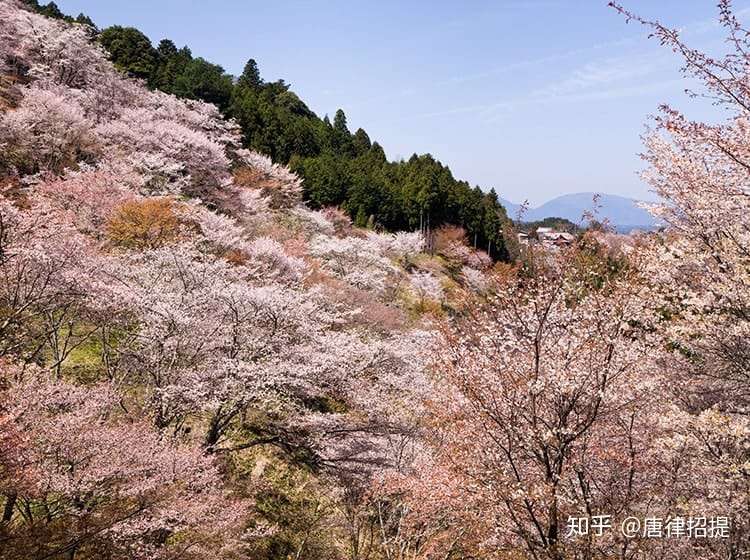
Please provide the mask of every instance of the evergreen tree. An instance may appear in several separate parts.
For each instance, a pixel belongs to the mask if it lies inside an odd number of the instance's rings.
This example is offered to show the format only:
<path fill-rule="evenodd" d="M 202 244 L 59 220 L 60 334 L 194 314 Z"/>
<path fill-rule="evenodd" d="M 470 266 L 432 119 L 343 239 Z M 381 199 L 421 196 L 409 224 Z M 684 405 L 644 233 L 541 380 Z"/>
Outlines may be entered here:
<path fill-rule="evenodd" d="M 175 93 L 176 82 L 179 76 L 183 74 L 187 66 L 192 59 L 192 53 L 186 46 L 178 50 L 175 44 L 170 39 L 163 39 L 156 48 L 158 63 L 156 70 L 149 81 L 150 86 L 169 93 Z"/>
<path fill-rule="evenodd" d="M 158 56 L 148 37 L 135 28 L 129 27 L 114 26 L 104 30 L 98 38 L 103 47 L 109 52 L 111 59 L 117 68 L 135 77 L 147 80 L 151 78 L 157 67 Z"/>
<path fill-rule="evenodd" d="M 368 223 L 367 213 L 366 212 L 364 206 L 360 205 L 358 208 L 357 214 L 354 222 L 356 226 L 361 227 L 366 227 Z"/>
<path fill-rule="evenodd" d="M 365 130 L 358 128 L 354 135 L 353 139 L 353 143 L 355 154 L 359 156 L 366 154 L 372 146 L 370 139 Z"/>
<path fill-rule="evenodd" d="M 507 259 L 507 252 L 503 240 L 502 225 L 507 218 L 505 211 L 500 203 L 496 192 L 493 187 L 484 197 L 483 204 L 483 210 L 484 234 L 486 241 L 486 250 L 491 257 L 499 259 Z"/>
<path fill-rule="evenodd" d="M 81 12 L 76 18 L 75 21 L 78 23 L 82 24 L 87 25 L 95 29 L 96 29 L 96 27 L 92 19 Z"/>
<path fill-rule="evenodd" d="M 333 123 L 333 127 L 331 139 L 331 147 L 336 154 L 349 158 L 355 155 L 354 145 L 352 140 L 352 136 L 348 128 L 346 116 L 342 109 L 338 109 L 335 114 Z"/>
<path fill-rule="evenodd" d="M 39 12 L 45 16 L 57 19 L 67 19 L 63 13 L 59 8 L 55 2 L 50 2 L 45 6 L 41 6 Z"/>
<path fill-rule="evenodd" d="M 345 114 L 342 109 L 338 109 L 335 114 L 333 125 L 334 130 L 342 134 L 350 135 L 350 133 L 347 124 L 347 119 Z"/>
<path fill-rule="evenodd" d="M 258 66 L 255 60 L 251 58 L 247 62 L 239 79 L 239 85 L 254 88 L 258 88 L 263 85 Z"/>
<path fill-rule="evenodd" d="M 232 77 L 226 74 L 221 66 L 212 64 L 201 58 L 193 58 L 186 66 L 181 74 L 176 78 L 174 86 L 174 93 L 179 96 L 194 99 L 202 100 L 216 104 L 219 108 L 224 110 L 228 108 L 231 100 L 233 84 Z"/>
<path fill-rule="evenodd" d="M 385 152 L 381 145 L 377 142 L 373 142 L 370 152 L 373 156 L 374 160 L 384 163 L 386 162 L 386 157 Z"/>

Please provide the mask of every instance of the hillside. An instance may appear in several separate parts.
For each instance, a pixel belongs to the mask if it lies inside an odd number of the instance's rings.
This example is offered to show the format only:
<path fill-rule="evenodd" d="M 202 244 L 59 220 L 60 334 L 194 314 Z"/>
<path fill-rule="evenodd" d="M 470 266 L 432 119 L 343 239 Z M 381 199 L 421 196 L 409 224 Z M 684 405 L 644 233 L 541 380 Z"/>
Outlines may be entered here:
<path fill-rule="evenodd" d="M 285 558 L 305 551 L 305 557 L 336 558 L 344 540 L 344 508 L 368 509 L 376 495 L 388 492 L 377 484 L 410 462 L 425 393 L 431 389 L 424 365 L 435 334 L 430 322 L 457 310 L 463 297 L 487 289 L 492 261 L 486 253 L 468 248 L 460 230 L 436 230 L 430 255 L 422 232 L 378 233 L 355 227 L 346 214 L 334 208 L 315 210 L 304 204 L 302 180 L 288 168 L 242 146 L 241 130 L 213 105 L 153 91 L 116 70 L 86 25 L 54 20 L 24 10 L 20 2 L 2 0 L 0 6 L 0 120 L 0 492 L 4 499 L 0 559 L 38 558 Z"/>
<path fill-rule="evenodd" d="M 567 219 L 575 223 L 585 223 L 584 215 L 594 213 L 594 218 L 600 221 L 607 219 L 610 224 L 618 228 L 651 228 L 656 226 L 657 222 L 653 215 L 646 210 L 638 206 L 639 201 L 630 198 L 608 194 L 584 193 L 574 193 L 559 196 L 537 207 L 527 209 L 522 218 L 523 221 L 538 221 L 550 217 L 559 217 Z M 520 205 L 500 199 L 511 218 L 515 219 L 520 209 Z M 596 195 L 598 200 L 593 202 Z"/>
<path fill-rule="evenodd" d="M 406 161 L 389 162 L 382 147 L 361 128 L 351 133 L 343 110 L 337 110 L 332 121 L 326 116 L 321 119 L 295 94 L 284 80 L 267 81 L 263 79 L 257 62 L 250 57 L 240 77 L 231 76 L 219 65 L 194 56 L 187 46 L 179 48 L 169 39 L 162 39 L 155 48 L 149 38 L 137 29 L 114 26 L 100 31 L 91 26 L 92 33 L 105 49 L 116 68 L 132 77 L 144 80 L 148 87 L 184 98 L 204 101 L 216 105 L 225 117 L 233 119 L 240 125 L 243 146 L 268 156 L 276 163 L 286 164 L 303 179 L 303 195 L 313 208 L 340 206 L 358 226 L 397 231 L 404 230 L 430 232 L 444 223 L 463 227 L 477 246 L 482 248 L 496 260 L 507 260 L 508 256 L 502 232 L 507 216 L 493 189 L 484 190 L 454 177 L 450 169 L 430 154 L 413 155 Z M 83 15 L 73 18 L 63 15 L 54 3 L 41 5 L 35 0 L 23 0 L 35 11 L 67 21 L 92 25 L 91 20 Z"/>

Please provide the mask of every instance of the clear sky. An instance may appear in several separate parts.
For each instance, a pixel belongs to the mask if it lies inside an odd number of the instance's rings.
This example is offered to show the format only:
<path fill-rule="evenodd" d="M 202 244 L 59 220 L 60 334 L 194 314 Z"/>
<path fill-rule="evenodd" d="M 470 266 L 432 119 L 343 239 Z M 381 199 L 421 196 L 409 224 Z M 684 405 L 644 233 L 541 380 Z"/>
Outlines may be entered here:
<path fill-rule="evenodd" d="M 431 152 L 458 176 L 484 188 L 494 187 L 506 199 L 537 204 L 563 193 L 597 191 L 648 199 L 648 191 L 637 176 L 641 135 L 648 117 L 665 100 L 697 117 L 713 116 L 710 109 L 686 98 L 677 57 L 654 41 L 643 27 L 626 21 L 602 0 L 499 0 L 492 2 L 361 0 L 294 1 L 210 0 L 57 0 L 62 11 L 75 15 L 84 11 L 102 28 L 114 24 L 136 26 L 156 43 L 164 37 L 191 48 L 194 55 L 222 65 L 230 73 L 239 74 L 248 58 L 257 59 L 264 80 L 285 79 L 316 113 L 332 115 L 340 107 L 346 111 L 351 131 L 361 126 L 384 147 L 390 158 L 408 157 L 414 152 Z M 623 0 L 626 8 L 684 29 L 684 37 L 694 46 L 715 52 L 723 46 L 714 0 Z M 750 0 L 736 0 L 735 7 L 743 20 L 750 16 Z"/>

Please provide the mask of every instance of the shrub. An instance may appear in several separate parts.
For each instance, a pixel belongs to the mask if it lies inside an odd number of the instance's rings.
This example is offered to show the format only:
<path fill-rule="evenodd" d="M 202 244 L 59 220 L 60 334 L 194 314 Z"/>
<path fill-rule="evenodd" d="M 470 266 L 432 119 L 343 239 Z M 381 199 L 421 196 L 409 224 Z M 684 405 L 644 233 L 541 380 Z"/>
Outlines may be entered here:
<path fill-rule="evenodd" d="M 128 248 L 145 249 L 152 249 L 157 248 L 176 240 L 179 236 L 181 228 L 181 223 L 173 201 L 167 198 L 154 198 L 137 201 L 130 201 L 123 204 L 115 210 L 109 221 L 107 229 L 109 239 L 116 245 Z"/>

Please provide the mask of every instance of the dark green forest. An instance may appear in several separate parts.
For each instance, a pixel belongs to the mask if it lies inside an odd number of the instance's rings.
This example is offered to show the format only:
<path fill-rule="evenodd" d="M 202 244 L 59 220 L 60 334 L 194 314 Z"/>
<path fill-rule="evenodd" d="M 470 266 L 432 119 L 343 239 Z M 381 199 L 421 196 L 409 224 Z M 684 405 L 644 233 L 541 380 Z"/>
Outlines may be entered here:
<path fill-rule="evenodd" d="M 146 82 L 148 86 L 180 97 L 215 103 L 226 116 L 235 119 L 241 127 L 245 146 L 270 156 L 276 162 L 288 165 L 304 179 L 305 198 L 312 207 L 338 206 L 345 210 L 358 226 L 386 229 L 390 231 L 423 229 L 426 233 L 445 223 L 464 227 L 474 245 L 487 251 L 496 260 L 508 259 L 502 231 L 507 215 L 493 188 L 488 192 L 455 178 L 449 168 L 429 154 L 413 155 L 406 161 L 389 162 L 382 147 L 361 128 L 351 133 L 343 110 L 337 110 L 332 121 L 326 115 L 321 119 L 295 94 L 284 80 L 265 81 L 254 58 L 248 61 L 241 76 L 235 77 L 227 73 L 221 66 L 195 56 L 187 46 L 179 48 L 170 39 L 163 39 L 155 48 L 147 36 L 135 28 L 115 26 L 99 31 L 89 17 L 82 14 L 75 18 L 64 15 L 53 2 L 42 6 L 35 0 L 26 0 L 31 7 L 46 15 L 90 25 L 118 69 Z"/>

